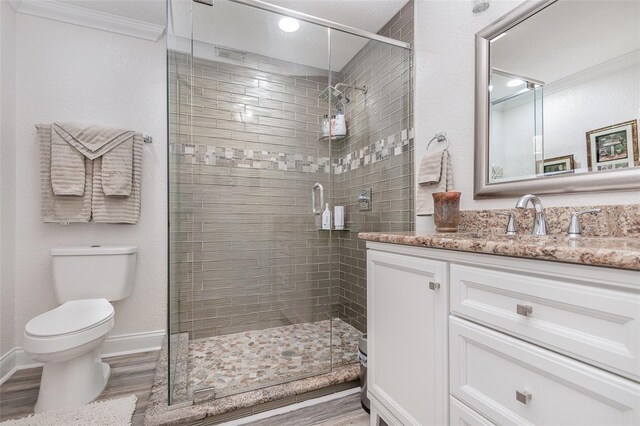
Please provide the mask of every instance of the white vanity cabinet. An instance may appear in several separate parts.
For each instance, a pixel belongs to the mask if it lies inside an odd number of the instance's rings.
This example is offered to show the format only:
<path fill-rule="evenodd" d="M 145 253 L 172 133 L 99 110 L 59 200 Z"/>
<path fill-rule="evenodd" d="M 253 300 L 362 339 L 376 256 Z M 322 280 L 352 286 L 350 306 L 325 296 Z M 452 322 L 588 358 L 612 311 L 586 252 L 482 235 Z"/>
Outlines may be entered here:
<path fill-rule="evenodd" d="M 372 409 L 372 425 L 377 424 L 378 415 L 389 425 L 639 425 L 640 419 L 640 272 L 382 243 L 368 242 L 368 281 L 369 391 Z"/>
<path fill-rule="evenodd" d="M 446 383 L 447 371 L 447 354 L 443 349 L 447 343 L 448 289 L 447 263 L 408 255 L 368 250 L 367 298 L 368 320 L 368 391 L 371 402 L 371 419 L 381 416 L 387 424 L 420 425 L 447 423 L 448 399 Z"/>

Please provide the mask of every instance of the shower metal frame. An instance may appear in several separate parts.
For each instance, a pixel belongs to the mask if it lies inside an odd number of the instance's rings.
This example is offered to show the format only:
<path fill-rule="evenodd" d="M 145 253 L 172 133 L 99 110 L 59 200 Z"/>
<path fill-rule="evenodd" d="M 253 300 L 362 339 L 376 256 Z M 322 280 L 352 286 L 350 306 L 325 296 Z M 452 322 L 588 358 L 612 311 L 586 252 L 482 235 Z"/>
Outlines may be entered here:
<path fill-rule="evenodd" d="M 306 22 L 322 26 L 361 37 L 367 38 L 406 49 L 411 49 L 411 45 L 405 42 L 363 30 L 339 23 L 324 19 L 283 7 L 271 4 L 261 0 L 227 0 L 232 2 L 275 13 L 300 20 Z M 192 0 L 199 3 L 204 1 Z"/>
<path fill-rule="evenodd" d="M 324 27 L 328 30 L 328 58 L 329 70 L 332 66 L 331 43 L 332 34 L 330 30 L 334 30 L 359 37 L 380 42 L 392 46 L 401 48 L 409 52 L 409 66 L 410 74 L 408 93 L 412 92 L 414 70 L 413 65 L 412 44 L 378 34 L 307 14 L 259 0 L 227 0 L 227 1 L 293 18 L 301 21 Z M 171 365 L 171 352 L 175 349 L 171 349 L 172 329 L 170 307 L 168 305 L 167 326 L 168 341 L 167 346 L 167 367 L 168 378 L 167 389 L 167 401 L 170 408 L 178 408 L 192 404 L 194 400 L 175 401 L 172 392 L 175 378 L 171 376 L 171 371 L 175 372 L 176 367 Z M 168 261 L 168 274 L 169 282 L 167 286 L 167 294 L 169 303 L 172 298 L 171 276 L 172 276 L 171 262 Z M 167 251 L 169 259 L 171 258 L 171 215 L 169 211 L 167 224 L 169 235 Z M 171 151 L 167 150 L 168 159 L 167 165 L 168 176 L 167 195 L 171 200 L 170 181 L 170 159 Z M 341 83 L 340 86 L 347 87 L 367 93 L 367 87 L 362 87 Z M 213 6 L 216 0 L 191 0 L 195 3 L 199 3 L 206 6 Z M 411 122 L 413 103 L 408 102 L 408 118 Z M 333 187 L 334 174 L 329 174 L 330 187 Z M 332 86 L 332 73 L 328 74 L 328 86 Z M 320 184 L 320 202 L 323 203 L 323 189 Z M 170 128 L 167 127 L 167 141 L 169 141 Z M 169 66 L 167 66 L 167 82 L 169 80 Z M 166 16 L 173 16 L 169 8 Z M 170 37 L 170 30 L 167 26 L 167 36 Z M 167 1 L 167 8 L 171 6 L 171 1 Z M 413 169 L 413 162 L 409 162 L 409 167 Z M 195 10 L 191 8 L 192 20 Z M 180 91 L 178 82 L 175 82 L 178 86 L 178 99 Z M 169 119 L 170 110 L 167 109 L 168 123 Z M 190 39 L 193 43 L 193 32 Z M 169 60 L 167 56 L 167 65 L 169 65 Z M 316 192 L 315 185 L 312 192 Z M 330 337 L 333 339 L 333 330 Z M 193 44 L 191 53 L 193 56 Z"/>

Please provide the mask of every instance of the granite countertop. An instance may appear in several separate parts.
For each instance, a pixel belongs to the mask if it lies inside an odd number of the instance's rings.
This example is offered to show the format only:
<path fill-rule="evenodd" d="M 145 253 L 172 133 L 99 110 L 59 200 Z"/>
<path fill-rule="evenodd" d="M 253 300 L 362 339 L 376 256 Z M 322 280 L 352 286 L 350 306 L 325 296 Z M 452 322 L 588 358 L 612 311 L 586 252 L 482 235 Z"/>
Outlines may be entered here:
<path fill-rule="evenodd" d="M 640 271 L 640 239 L 625 237 L 586 237 L 570 238 L 563 235 L 535 236 L 526 235 L 510 236 L 485 233 L 444 233 L 418 234 L 411 232 L 385 233 L 368 232 L 360 232 L 358 238 L 368 241 L 390 243 L 432 248 L 517 257 L 523 258 L 556 261 L 560 262 L 635 270 Z"/>

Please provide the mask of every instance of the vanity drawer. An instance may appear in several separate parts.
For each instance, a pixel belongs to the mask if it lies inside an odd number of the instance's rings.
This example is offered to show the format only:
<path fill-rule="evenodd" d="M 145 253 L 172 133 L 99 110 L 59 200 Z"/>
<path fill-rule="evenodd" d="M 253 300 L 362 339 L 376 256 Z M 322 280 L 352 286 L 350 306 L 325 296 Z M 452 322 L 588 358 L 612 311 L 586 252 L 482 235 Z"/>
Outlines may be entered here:
<path fill-rule="evenodd" d="M 515 425 L 636 425 L 640 423 L 640 384 L 487 328 L 455 317 L 450 317 L 450 384 L 451 394 L 495 423 Z"/>
<path fill-rule="evenodd" d="M 449 424 L 452 426 L 491 426 L 495 425 L 469 407 L 452 396 L 450 396 L 450 414 L 449 412 L 450 420 Z"/>
<path fill-rule="evenodd" d="M 604 288 L 550 278 L 498 271 L 482 268 L 451 264 L 451 313 L 489 326 L 534 343 L 585 361 L 634 380 L 640 381 L 640 293 Z"/>

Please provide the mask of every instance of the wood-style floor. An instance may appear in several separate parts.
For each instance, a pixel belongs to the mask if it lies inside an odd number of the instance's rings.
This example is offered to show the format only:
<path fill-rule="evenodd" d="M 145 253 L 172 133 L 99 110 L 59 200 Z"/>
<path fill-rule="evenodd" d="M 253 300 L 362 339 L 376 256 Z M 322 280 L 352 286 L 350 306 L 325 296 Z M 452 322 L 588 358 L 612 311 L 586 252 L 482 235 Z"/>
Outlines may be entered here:
<path fill-rule="evenodd" d="M 154 351 L 143 353 L 113 357 L 104 359 L 111 367 L 111 376 L 106 388 L 97 400 L 111 399 L 136 394 L 138 399 L 132 425 L 142 425 L 146 408 L 148 404 L 159 352 Z M 0 386 L 0 421 L 27 416 L 32 413 L 38 394 L 42 367 L 18 371 L 12 377 Z"/>
<path fill-rule="evenodd" d="M 247 424 L 253 426 L 357 426 L 369 426 L 369 415 L 362 409 L 360 401 L 360 393 L 341 398 L 301 409 Z"/>
<path fill-rule="evenodd" d="M 149 399 L 159 352 L 155 351 L 115 357 L 105 359 L 111 366 L 111 376 L 106 388 L 97 400 L 111 399 L 136 394 L 138 400 L 132 421 L 132 425 L 142 425 Z M 361 409 L 359 393 L 342 398 L 251 423 L 254 426 L 358 426 L 367 426 L 369 422 L 369 415 Z M 0 421 L 23 417 L 32 414 L 38 393 L 42 367 L 18 371 L 0 387 Z"/>

